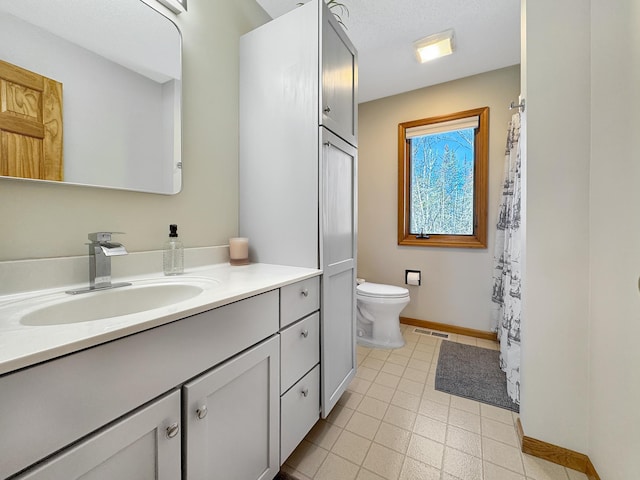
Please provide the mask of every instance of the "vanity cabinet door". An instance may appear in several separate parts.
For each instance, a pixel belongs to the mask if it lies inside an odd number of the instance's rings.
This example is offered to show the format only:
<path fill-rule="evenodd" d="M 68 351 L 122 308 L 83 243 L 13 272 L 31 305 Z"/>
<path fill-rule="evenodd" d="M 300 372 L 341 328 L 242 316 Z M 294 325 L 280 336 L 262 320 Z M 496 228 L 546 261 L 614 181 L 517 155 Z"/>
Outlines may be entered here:
<path fill-rule="evenodd" d="M 42 464 L 18 476 L 15 480 L 104 480 L 125 479 L 148 480 L 172 480 L 179 479 L 181 474 L 180 401 L 180 392 L 177 390 L 171 393 L 91 436 L 87 439 L 55 456 Z"/>
<path fill-rule="evenodd" d="M 357 156 L 356 149 L 328 131 L 324 131 L 322 151 L 322 243 L 321 258 L 323 273 L 322 277 L 321 326 L 321 368 L 322 417 L 326 418 L 355 375 L 356 369 L 355 334 L 356 219 L 356 200 Z"/>
<path fill-rule="evenodd" d="M 321 32 L 322 38 L 320 52 L 322 61 L 321 84 L 320 124 L 324 126 L 354 146 L 357 146 L 357 54 L 355 49 L 343 29 L 338 23 L 325 5 L 321 5 L 323 15 L 322 20 Z"/>
<path fill-rule="evenodd" d="M 270 480 L 279 472 L 279 336 L 276 335 L 183 386 L 185 433 L 185 479 L 254 480 Z"/>

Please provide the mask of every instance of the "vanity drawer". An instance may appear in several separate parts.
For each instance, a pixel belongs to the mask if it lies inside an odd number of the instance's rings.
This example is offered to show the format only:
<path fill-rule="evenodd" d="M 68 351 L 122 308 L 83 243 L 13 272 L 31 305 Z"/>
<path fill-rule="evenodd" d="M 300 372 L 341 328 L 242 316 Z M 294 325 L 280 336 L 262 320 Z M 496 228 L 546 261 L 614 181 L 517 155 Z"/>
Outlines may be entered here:
<path fill-rule="evenodd" d="M 316 312 L 308 317 L 288 327 L 281 332 L 281 393 L 285 392 L 307 372 L 315 365 L 319 362 L 319 313 Z"/>
<path fill-rule="evenodd" d="M 298 382 L 285 394 L 281 398 L 281 465 L 285 461 L 319 419 L 320 400 L 319 395 L 319 364 Z"/>
<path fill-rule="evenodd" d="M 307 315 L 319 309 L 319 294 L 320 288 L 319 277 L 314 277 L 281 288 L 280 303 L 280 327 L 282 328 Z"/>

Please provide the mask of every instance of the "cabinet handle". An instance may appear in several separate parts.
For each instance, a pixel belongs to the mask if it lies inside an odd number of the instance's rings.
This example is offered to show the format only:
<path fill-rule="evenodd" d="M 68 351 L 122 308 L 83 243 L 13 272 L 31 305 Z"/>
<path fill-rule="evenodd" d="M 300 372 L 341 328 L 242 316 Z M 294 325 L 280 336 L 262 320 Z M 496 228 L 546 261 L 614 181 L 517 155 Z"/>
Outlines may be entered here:
<path fill-rule="evenodd" d="M 303 338 L 307 338 L 309 333 L 307 329 L 305 329 L 301 331 L 301 335 Z"/>
<path fill-rule="evenodd" d="M 331 110 L 332 109 L 328 106 L 326 106 L 323 111 L 325 112 L 323 113 L 329 113 Z"/>
<path fill-rule="evenodd" d="M 307 397 L 309 392 L 308 388 L 304 388 L 301 390 L 301 394 L 303 397 Z"/>
<path fill-rule="evenodd" d="M 301 291 L 301 295 L 304 297 L 307 297 L 309 294 L 308 288 L 307 290 L 306 288 Z"/>
<path fill-rule="evenodd" d="M 166 435 L 169 439 L 173 438 L 178 434 L 179 430 L 179 424 L 177 423 L 173 423 L 166 428 Z"/>
<path fill-rule="evenodd" d="M 206 405 L 202 405 L 204 406 L 199 407 L 196 411 L 197 418 L 201 420 L 205 418 L 207 415 L 208 414 L 208 410 Z"/>

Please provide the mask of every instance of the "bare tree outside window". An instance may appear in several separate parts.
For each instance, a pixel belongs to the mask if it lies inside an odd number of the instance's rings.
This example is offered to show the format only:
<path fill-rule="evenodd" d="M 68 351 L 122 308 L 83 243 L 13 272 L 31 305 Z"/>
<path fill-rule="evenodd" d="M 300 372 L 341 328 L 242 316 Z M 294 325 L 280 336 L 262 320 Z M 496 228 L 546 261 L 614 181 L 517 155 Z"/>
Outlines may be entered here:
<path fill-rule="evenodd" d="M 468 128 L 446 132 L 421 136 L 410 139 L 411 158 L 410 213 L 410 234 L 417 234 L 473 235 L 474 159 L 474 129 Z"/>
<path fill-rule="evenodd" d="M 488 107 L 443 116 L 401 123 L 399 127 L 399 193 L 398 216 L 398 244 L 403 245 L 440 246 L 486 248 L 486 218 L 488 151 Z"/>

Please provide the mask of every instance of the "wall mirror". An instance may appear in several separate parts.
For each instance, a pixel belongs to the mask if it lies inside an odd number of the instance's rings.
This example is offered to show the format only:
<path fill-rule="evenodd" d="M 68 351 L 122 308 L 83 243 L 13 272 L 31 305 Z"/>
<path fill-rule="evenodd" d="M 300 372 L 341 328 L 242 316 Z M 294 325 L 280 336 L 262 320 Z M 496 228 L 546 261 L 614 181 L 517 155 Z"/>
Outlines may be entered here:
<path fill-rule="evenodd" d="M 0 75 L 0 170 L 2 181 L 28 180 L 54 182 L 165 194 L 177 194 L 181 188 L 181 36 L 176 24 L 141 0 L 0 0 L 0 72 L 7 75 Z M 41 130 L 60 138 L 52 144 L 62 152 L 61 178 L 50 180 L 36 179 L 27 164 L 36 164 L 41 153 L 36 133 L 31 139 L 28 132 L 39 129 L 31 124 L 32 120 L 42 123 Z M 35 76 L 53 80 L 61 91 L 61 113 L 52 121 L 30 111 L 39 105 L 45 112 L 53 110 L 47 97 L 20 84 L 22 68 Z M 24 127 L 27 133 L 17 131 Z"/>

